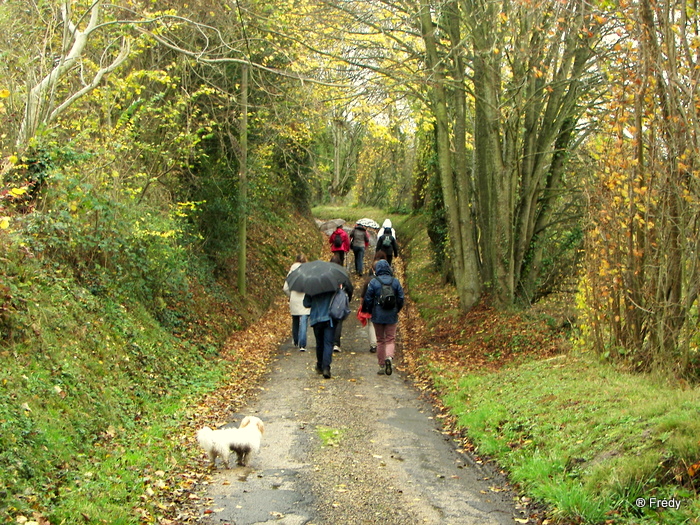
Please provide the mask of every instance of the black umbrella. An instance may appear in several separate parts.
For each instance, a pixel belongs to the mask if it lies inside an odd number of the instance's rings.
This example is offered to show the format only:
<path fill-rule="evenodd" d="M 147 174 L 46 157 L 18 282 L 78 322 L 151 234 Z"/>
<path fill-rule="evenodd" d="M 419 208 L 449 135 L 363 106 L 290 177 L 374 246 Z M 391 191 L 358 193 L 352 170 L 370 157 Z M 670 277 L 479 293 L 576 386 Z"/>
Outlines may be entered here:
<path fill-rule="evenodd" d="M 335 263 L 319 260 L 301 264 L 298 268 L 289 274 L 286 278 L 286 280 L 291 290 L 305 293 L 309 295 L 315 295 L 327 292 L 332 292 L 336 290 L 341 283 L 347 288 L 352 289 L 352 284 L 348 273 L 345 268 Z"/>

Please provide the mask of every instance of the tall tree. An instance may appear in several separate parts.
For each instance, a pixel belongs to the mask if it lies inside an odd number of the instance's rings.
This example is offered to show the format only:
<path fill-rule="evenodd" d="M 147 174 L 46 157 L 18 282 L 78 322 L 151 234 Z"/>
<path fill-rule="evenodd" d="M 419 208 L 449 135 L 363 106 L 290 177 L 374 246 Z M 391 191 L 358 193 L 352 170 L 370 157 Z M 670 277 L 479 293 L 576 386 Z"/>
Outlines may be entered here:
<path fill-rule="evenodd" d="M 584 113 L 590 90 L 595 88 L 598 68 L 594 67 L 595 46 L 599 39 L 599 22 L 589 3 L 582 0 L 543 3 L 533 6 L 528 2 L 511 2 L 500 5 L 478 0 L 466 0 L 465 5 L 465 20 L 474 57 L 473 64 L 475 178 L 483 277 L 497 303 L 504 305 L 512 303 L 518 292 L 526 299 L 534 294 L 541 269 L 543 232 L 550 224 L 565 168 L 564 160 L 574 144 L 578 121 Z"/>
<path fill-rule="evenodd" d="M 683 2 L 668 0 L 653 2 L 645 0 L 625 6 L 620 12 L 619 32 L 625 39 L 616 49 L 617 59 L 610 63 L 609 117 L 604 120 L 608 134 L 600 137 L 592 149 L 596 167 L 595 178 L 589 189 L 591 227 L 587 233 L 587 319 L 583 324 L 594 346 L 600 353 L 624 359 L 635 368 L 645 369 L 652 367 L 671 370 L 680 376 L 698 378 L 697 352 L 698 330 L 697 300 L 700 289 L 700 266 L 697 255 L 700 244 L 700 187 L 698 183 L 700 152 L 700 110 L 697 104 L 700 86 L 696 72 L 700 66 L 697 50 L 700 43 L 700 17 Z"/>
<path fill-rule="evenodd" d="M 112 44 L 105 44 L 97 67 L 90 67 L 90 62 L 86 55 L 89 42 L 96 39 L 94 33 L 103 28 L 101 14 L 102 0 L 96 0 L 83 12 L 75 15 L 70 2 L 62 2 L 59 8 L 63 30 L 61 47 L 57 51 L 57 59 L 52 69 L 29 89 L 25 104 L 24 114 L 16 141 L 16 148 L 23 149 L 34 136 L 40 126 L 50 124 L 74 102 L 96 88 L 104 77 L 116 69 L 127 59 L 130 49 L 129 38 L 122 37 L 119 49 L 112 51 Z M 77 71 L 82 73 L 82 85 L 67 90 L 61 84 L 64 78 Z M 87 20 L 82 30 L 80 26 L 82 20 Z M 87 69 L 91 78 L 84 78 Z"/>
<path fill-rule="evenodd" d="M 461 184 L 455 180 L 454 171 L 455 164 L 463 169 L 461 182 L 466 175 L 466 159 L 462 158 L 453 163 L 451 125 L 448 107 L 448 93 L 447 80 L 443 71 L 444 65 L 439 54 L 436 36 L 436 26 L 432 19 L 430 2 L 423 0 L 418 15 L 422 35 L 426 50 L 426 63 L 432 78 L 431 105 L 437 128 L 437 146 L 438 164 L 449 228 L 449 243 L 451 248 L 453 268 L 457 288 L 463 309 L 468 309 L 477 303 L 480 297 L 481 287 L 473 222 L 468 204 L 469 185 Z M 467 113 L 459 111 L 463 108 L 461 100 L 463 94 L 461 85 L 455 98 L 458 118 L 464 119 Z M 454 63 L 461 66 L 460 52 L 456 50 Z M 454 15 L 457 2 L 450 2 L 450 12 Z M 459 146 L 458 154 L 466 156 L 466 147 Z M 454 127 L 461 132 L 464 128 L 464 120 Z"/>

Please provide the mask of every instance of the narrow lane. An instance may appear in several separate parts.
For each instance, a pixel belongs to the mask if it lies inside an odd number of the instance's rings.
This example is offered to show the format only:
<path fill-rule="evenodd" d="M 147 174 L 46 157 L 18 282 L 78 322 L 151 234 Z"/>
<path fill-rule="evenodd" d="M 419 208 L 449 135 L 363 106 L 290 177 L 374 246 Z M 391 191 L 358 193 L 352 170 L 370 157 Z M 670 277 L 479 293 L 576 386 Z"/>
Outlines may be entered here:
<path fill-rule="evenodd" d="M 402 375 L 400 358 L 393 376 L 377 376 L 376 354 L 369 354 L 365 331 L 352 315 L 344 326 L 343 352 L 334 354 L 331 380 L 325 380 L 314 372 L 315 352 L 299 353 L 289 342 L 282 346 L 268 378 L 257 397 L 236 419 L 236 424 L 244 415 L 256 415 L 264 421 L 266 429 L 261 448 L 248 467 L 218 468 L 208 489 L 206 511 L 201 522 L 208 524 L 254 524 L 263 523 L 302 524 L 513 524 L 515 518 L 524 518 L 516 508 L 513 494 L 505 489 L 503 481 L 458 451 L 451 439 L 441 433 L 432 415 L 432 409 Z M 310 330 L 309 348 L 314 348 L 313 334 Z"/>

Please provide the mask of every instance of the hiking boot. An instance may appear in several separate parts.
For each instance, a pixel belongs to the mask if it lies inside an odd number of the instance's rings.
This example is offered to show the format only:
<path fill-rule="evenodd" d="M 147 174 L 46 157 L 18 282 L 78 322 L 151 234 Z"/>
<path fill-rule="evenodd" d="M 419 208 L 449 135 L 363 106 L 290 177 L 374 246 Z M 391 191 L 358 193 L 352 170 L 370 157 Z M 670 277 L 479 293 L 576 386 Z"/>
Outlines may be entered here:
<path fill-rule="evenodd" d="M 370 346 L 369 352 L 372 353 L 376 353 L 377 351 L 377 346 Z"/>
<path fill-rule="evenodd" d="M 386 375 L 391 375 L 393 371 L 392 366 L 392 359 L 391 357 L 387 357 L 385 361 L 385 371 Z"/>
<path fill-rule="evenodd" d="M 386 374 L 385 367 L 384 365 L 380 365 L 380 366 L 377 372 L 378 375 L 384 375 Z"/>
<path fill-rule="evenodd" d="M 340 353 L 341 352 L 341 348 L 337 345 L 334 345 L 333 351 L 337 353 Z"/>
<path fill-rule="evenodd" d="M 319 375 L 323 373 L 321 366 L 317 365 L 315 368 L 317 374 L 319 374 Z"/>
<path fill-rule="evenodd" d="M 301 352 L 306 352 L 306 348 L 304 347 L 300 347 L 299 350 Z"/>
<path fill-rule="evenodd" d="M 331 372 L 329 367 L 327 367 L 323 369 L 323 376 L 326 380 L 327 379 L 331 378 Z"/>

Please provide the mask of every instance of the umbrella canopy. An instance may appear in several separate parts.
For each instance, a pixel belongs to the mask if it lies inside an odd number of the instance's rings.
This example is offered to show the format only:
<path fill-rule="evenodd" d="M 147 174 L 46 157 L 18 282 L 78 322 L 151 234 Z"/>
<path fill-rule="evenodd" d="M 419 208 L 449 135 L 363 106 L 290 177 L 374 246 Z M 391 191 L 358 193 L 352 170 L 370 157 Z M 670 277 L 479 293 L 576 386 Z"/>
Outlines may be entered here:
<path fill-rule="evenodd" d="M 355 223 L 361 225 L 367 228 L 379 229 L 380 225 L 375 221 L 369 218 L 363 218 L 359 220 Z"/>
<path fill-rule="evenodd" d="M 298 268 L 290 273 L 286 278 L 286 280 L 291 290 L 305 293 L 309 295 L 315 295 L 327 292 L 334 292 L 341 283 L 347 288 L 352 289 L 352 284 L 348 273 L 345 268 L 335 263 L 319 260 L 301 264 Z"/>

